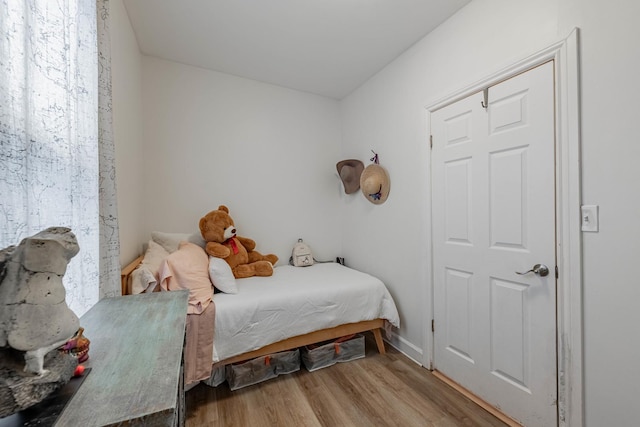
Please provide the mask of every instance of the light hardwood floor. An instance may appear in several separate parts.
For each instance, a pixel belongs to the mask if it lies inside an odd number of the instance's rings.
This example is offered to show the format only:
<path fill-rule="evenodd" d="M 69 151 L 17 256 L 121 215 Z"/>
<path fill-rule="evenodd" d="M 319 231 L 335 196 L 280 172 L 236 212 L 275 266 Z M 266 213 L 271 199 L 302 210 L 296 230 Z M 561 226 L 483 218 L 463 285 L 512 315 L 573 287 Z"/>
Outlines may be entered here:
<path fill-rule="evenodd" d="M 386 355 L 378 355 L 372 336 L 366 336 L 366 358 L 338 364 L 309 373 L 303 366 L 299 371 L 231 392 L 226 382 L 214 389 L 201 383 L 186 393 L 187 427 L 206 426 L 242 427 L 265 426 L 324 426 L 328 427 L 345 426 L 397 426 L 401 427 L 418 426 L 506 426 L 502 422 L 436 378 L 431 373 L 388 345 Z"/>

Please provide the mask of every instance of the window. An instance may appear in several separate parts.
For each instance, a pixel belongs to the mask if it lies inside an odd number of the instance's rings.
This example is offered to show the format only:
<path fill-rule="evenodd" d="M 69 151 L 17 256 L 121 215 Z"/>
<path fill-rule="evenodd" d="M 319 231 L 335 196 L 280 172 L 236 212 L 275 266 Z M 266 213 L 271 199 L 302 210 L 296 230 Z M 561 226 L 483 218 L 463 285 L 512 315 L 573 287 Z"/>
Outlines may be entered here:
<path fill-rule="evenodd" d="M 72 0 L 60 3 L 43 0 L 21 2 L 0 0 L 0 106 L 0 249 L 17 243 L 23 238 L 34 234 L 50 226 L 68 226 L 76 234 L 81 250 L 70 263 L 63 280 L 67 291 L 66 302 L 79 317 L 98 300 L 100 281 L 99 267 L 100 249 L 98 107 L 98 64 L 96 2 L 86 0 Z"/>

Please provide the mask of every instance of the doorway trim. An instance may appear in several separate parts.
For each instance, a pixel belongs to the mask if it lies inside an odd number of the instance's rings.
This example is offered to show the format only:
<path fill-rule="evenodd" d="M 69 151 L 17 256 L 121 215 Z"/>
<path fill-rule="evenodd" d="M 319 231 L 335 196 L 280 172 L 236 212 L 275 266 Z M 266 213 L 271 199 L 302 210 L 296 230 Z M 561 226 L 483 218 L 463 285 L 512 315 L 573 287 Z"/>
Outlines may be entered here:
<path fill-rule="evenodd" d="M 537 66 L 550 60 L 554 61 L 555 90 L 556 182 L 556 248 L 558 257 L 557 302 L 557 356 L 558 426 L 580 426 L 584 423 L 582 362 L 583 358 L 582 331 L 582 239 L 580 219 L 581 188 L 580 132 L 579 28 L 575 28 L 567 37 L 542 50 L 492 74 L 485 78 L 426 105 L 427 115 L 427 142 L 431 134 L 430 123 L 431 112 L 443 107 Z M 424 312 L 423 324 L 425 349 L 422 362 L 425 367 L 433 368 L 434 344 L 432 328 L 434 279 L 433 274 L 433 248 L 430 246 L 429 279 L 422 299 L 430 309 Z M 428 221 L 427 242 L 432 242 L 431 228 L 432 224 L 431 208 L 428 208 Z M 431 180 L 427 200 L 432 200 Z"/>

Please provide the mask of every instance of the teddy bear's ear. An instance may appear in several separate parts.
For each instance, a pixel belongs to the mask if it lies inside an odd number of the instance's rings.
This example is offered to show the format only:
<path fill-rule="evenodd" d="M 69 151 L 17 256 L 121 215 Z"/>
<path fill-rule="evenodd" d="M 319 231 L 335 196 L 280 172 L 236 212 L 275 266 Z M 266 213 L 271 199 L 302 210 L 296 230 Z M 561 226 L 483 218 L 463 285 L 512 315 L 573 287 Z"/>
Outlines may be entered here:
<path fill-rule="evenodd" d="M 219 210 L 226 212 L 227 214 L 229 213 L 229 209 L 224 205 L 220 205 L 218 209 Z"/>
<path fill-rule="evenodd" d="M 208 230 L 207 224 L 206 217 L 202 217 L 199 222 L 199 227 L 202 233 Z"/>

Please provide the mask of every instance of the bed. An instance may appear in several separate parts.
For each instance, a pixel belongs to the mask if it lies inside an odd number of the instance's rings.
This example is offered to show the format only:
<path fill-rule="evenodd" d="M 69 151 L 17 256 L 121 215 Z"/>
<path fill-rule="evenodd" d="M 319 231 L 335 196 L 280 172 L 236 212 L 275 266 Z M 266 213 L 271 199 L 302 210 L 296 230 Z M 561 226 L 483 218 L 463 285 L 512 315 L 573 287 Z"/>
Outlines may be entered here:
<path fill-rule="evenodd" d="M 277 266 L 271 277 L 253 277 L 236 280 L 237 294 L 215 293 L 213 297 L 215 308 L 214 337 L 211 361 L 213 368 L 356 333 L 372 331 L 379 353 L 385 352 L 381 329 L 399 326 L 399 316 L 394 302 L 383 282 L 371 275 L 349 268 L 337 263 L 317 263 L 309 267 Z M 131 293 L 131 276 L 145 259 L 140 257 L 124 268 L 121 275 L 124 296 Z"/>

